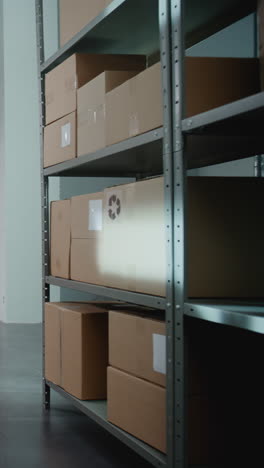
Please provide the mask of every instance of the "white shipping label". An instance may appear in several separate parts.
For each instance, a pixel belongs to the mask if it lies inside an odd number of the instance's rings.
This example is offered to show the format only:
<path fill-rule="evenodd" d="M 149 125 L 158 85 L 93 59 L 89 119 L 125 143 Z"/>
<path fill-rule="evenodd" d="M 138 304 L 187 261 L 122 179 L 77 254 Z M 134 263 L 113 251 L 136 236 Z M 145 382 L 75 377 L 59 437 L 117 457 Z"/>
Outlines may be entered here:
<path fill-rule="evenodd" d="M 97 231 L 101 231 L 102 229 L 103 221 L 103 217 L 102 208 L 103 210 L 102 204 L 102 200 L 89 200 L 89 204 L 88 209 L 89 213 L 88 214 L 88 230 Z"/>
<path fill-rule="evenodd" d="M 63 148 L 69 146 L 70 146 L 71 142 L 71 124 L 69 121 L 68 123 L 62 126 L 61 129 L 61 147 Z"/>
<path fill-rule="evenodd" d="M 165 335 L 157 334 L 153 334 L 153 370 L 160 373 L 165 374 L 166 374 L 166 337 Z"/>

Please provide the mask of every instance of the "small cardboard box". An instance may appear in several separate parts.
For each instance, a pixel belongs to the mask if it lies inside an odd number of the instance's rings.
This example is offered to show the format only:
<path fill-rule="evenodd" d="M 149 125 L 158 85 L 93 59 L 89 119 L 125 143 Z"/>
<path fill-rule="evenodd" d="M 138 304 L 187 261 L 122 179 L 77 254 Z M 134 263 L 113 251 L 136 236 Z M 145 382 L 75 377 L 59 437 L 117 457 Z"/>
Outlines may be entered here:
<path fill-rule="evenodd" d="M 107 378 L 108 420 L 112 423 L 160 451 L 166 453 L 166 390 L 162 387 L 133 376 L 112 367 L 108 367 Z M 189 432 L 189 463 L 195 465 L 205 464 L 208 462 L 209 444 L 209 420 L 207 398 L 200 396 L 188 397 L 188 425 L 191 429 Z"/>
<path fill-rule="evenodd" d="M 156 128 L 163 125 L 162 105 L 161 68 L 160 63 L 157 63 L 137 75 L 111 91 L 106 96 L 106 144 L 110 145 Z"/>
<path fill-rule="evenodd" d="M 77 53 L 71 56 L 51 71 L 45 75 L 46 121 L 46 125 L 56 120 L 77 110 L 77 90 L 91 80 L 106 70 L 136 70 L 144 68 L 146 61 L 145 56 L 133 55 L 106 55 Z"/>
<path fill-rule="evenodd" d="M 77 150 L 76 146 L 76 113 L 74 112 L 45 127 L 44 132 L 44 167 L 50 166 L 72 159 L 76 157 Z"/>
<path fill-rule="evenodd" d="M 105 94 L 129 79 L 139 72 L 135 71 L 105 71 L 93 80 L 89 82 L 77 91 L 77 95 L 78 135 L 78 156 L 84 155 L 102 148 L 106 147 L 106 135 L 105 112 Z"/>
<path fill-rule="evenodd" d="M 162 386 L 166 386 L 166 327 L 164 321 L 137 315 L 128 314 L 121 311 L 109 311 L 109 365 L 122 370 L 133 375 Z"/>
<path fill-rule="evenodd" d="M 51 381 L 60 386 L 71 394 L 80 399 L 106 399 L 106 383 L 108 356 L 108 310 L 107 303 L 45 303 L 45 373 L 46 379 Z"/>
<path fill-rule="evenodd" d="M 60 17 L 60 45 L 61 47 L 71 39 L 76 34 L 99 14 L 112 0 L 74 0 L 74 2 L 71 0 L 60 0 L 60 7 L 59 11 Z"/>
<path fill-rule="evenodd" d="M 70 251 L 71 229 L 71 214 L 70 207 L 71 203 L 70 200 L 61 200 L 59 201 L 55 201 L 51 203 L 51 227 L 50 231 L 51 235 L 50 246 L 50 275 L 68 279 L 70 278 Z"/>
<path fill-rule="evenodd" d="M 94 284 L 104 284 L 104 279 L 103 274 L 97 257 L 101 247 L 103 231 L 103 192 L 79 196 L 71 198 L 71 234 L 72 238 L 71 245 L 71 279 Z"/>

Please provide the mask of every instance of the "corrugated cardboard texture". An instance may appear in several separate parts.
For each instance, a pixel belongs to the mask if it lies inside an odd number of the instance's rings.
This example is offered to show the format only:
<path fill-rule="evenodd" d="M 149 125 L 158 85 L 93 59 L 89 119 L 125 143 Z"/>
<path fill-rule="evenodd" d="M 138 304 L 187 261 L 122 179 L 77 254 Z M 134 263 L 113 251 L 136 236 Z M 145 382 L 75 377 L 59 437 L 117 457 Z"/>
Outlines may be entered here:
<path fill-rule="evenodd" d="M 135 71 L 106 71 L 94 79 L 89 82 L 77 91 L 78 134 L 78 156 L 84 155 L 102 148 L 106 146 L 105 110 L 105 97 L 106 93 L 128 80 L 142 69 L 142 67 Z"/>
<path fill-rule="evenodd" d="M 157 295 L 165 295 L 165 275 L 166 271 L 165 252 L 166 246 L 164 208 L 163 178 L 156 178 L 125 185 L 109 188 L 104 191 L 104 235 L 102 249 L 99 253 L 98 261 L 104 274 L 104 279 L 107 286 L 120 288 Z"/>
<path fill-rule="evenodd" d="M 162 108 L 161 71 L 159 62 L 134 77 L 125 83 L 106 94 L 106 144 L 110 145 L 131 137 L 161 126 L 163 125 Z"/>
<path fill-rule="evenodd" d="M 63 200 L 59 201 L 51 202 L 51 227 L 50 256 L 50 269 L 51 275 L 67 279 L 70 277 L 70 239 L 71 235 L 70 230 L 70 218 L 71 214 L 70 209 L 70 200 Z"/>
<path fill-rule="evenodd" d="M 264 265 L 261 258 L 260 253 L 264 236 L 264 224 L 263 217 L 259 215 L 262 211 L 262 202 L 264 195 L 264 184 L 262 179 L 252 178 L 244 178 L 198 177 L 189 179 L 187 231 L 189 251 L 188 259 L 189 287 L 189 295 L 193 297 L 223 297 L 246 298 L 263 297 L 263 288 L 262 279 L 264 275 Z"/>
<path fill-rule="evenodd" d="M 264 87 L 264 1 L 262 0 L 258 0 L 258 23 L 259 43 L 259 48 L 260 68 L 261 88 L 263 91 Z"/>
<path fill-rule="evenodd" d="M 63 313 L 62 326 L 62 387 L 70 393 L 80 399 L 106 399 L 106 372 L 108 360 L 108 315 L 106 309 L 100 309 L 88 304 L 76 307 L 72 307 Z"/>
<path fill-rule="evenodd" d="M 214 108 L 256 93 L 260 92 L 259 65 L 259 61 L 256 59 L 239 58 L 187 57 L 186 62 L 185 76 L 186 80 L 186 115 L 187 117 L 210 110 Z"/>
<path fill-rule="evenodd" d="M 164 388 L 120 371 L 111 367 L 108 367 L 107 375 L 108 379 L 107 389 L 108 407 L 108 420 L 124 430 L 159 450 L 166 453 L 166 391 Z M 209 419 L 207 399 L 203 397 L 197 396 L 188 399 L 188 425 L 189 429 L 188 452 L 189 460 L 190 464 L 204 464 L 208 462 L 209 452 Z"/>
<path fill-rule="evenodd" d="M 67 160 L 74 159 L 77 153 L 76 134 L 76 113 L 74 112 L 67 116 L 45 127 L 44 132 L 44 167 L 51 166 L 62 162 Z M 69 142 L 66 144 L 63 140 L 62 132 L 67 129 L 67 137 L 69 138 Z"/>
<path fill-rule="evenodd" d="M 57 385 L 61 386 L 61 338 L 60 327 L 61 329 L 60 311 L 57 304 L 51 303 L 45 303 L 45 375 L 46 379 L 56 384 Z"/>
<path fill-rule="evenodd" d="M 72 239 L 71 244 L 71 279 L 73 280 L 90 283 L 92 284 L 103 285 L 105 284 L 104 277 L 99 260 L 98 259 L 101 248 L 101 238 L 91 238 L 89 239 Z"/>
<path fill-rule="evenodd" d="M 161 321 L 115 311 L 109 311 L 109 365 L 131 374 L 162 386 L 166 386 L 166 375 L 159 372 L 155 372 L 154 368 L 153 343 L 153 334 L 157 334 L 165 336 L 166 332 L 165 327 L 165 323 Z"/>
<path fill-rule="evenodd" d="M 146 61 L 145 56 L 133 55 L 102 55 L 78 53 L 73 55 L 59 65 L 53 70 L 46 74 L 45 79 L 46 101 L 46 125 L 56 120 L 77 110 L 77 89 L 81 87 L 104 71 L 107 70 L 135 70 L 144 68 Z"/>
<path fill-rule="evenodd" d="M 89 239 L 101 237 L 102 233 L 103 213 L 103 192 L 98 192 L 96 193 L 90 194 L 73 197 L 71 200 L 71 235 L 73 239 Z"/>
<path fill-rule="evenodd" d="M 72 38 L 76 34 L 99 14 L 112 0 L 74 0 L 74 4 L 72 0 L 60 0 L 60 46 L 62 46 Z"/>

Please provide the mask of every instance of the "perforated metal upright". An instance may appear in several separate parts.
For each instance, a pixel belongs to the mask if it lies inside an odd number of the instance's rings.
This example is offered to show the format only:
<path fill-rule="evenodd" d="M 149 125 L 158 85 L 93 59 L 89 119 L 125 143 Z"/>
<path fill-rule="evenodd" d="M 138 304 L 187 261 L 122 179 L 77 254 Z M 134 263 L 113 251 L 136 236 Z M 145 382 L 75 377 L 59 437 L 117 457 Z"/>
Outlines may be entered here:
<path fill-rule="evenodd" d="M 42 385 L 43 391 L 43 405 L 46 410 L 50 407 L 50 387 L 46 384 L 45 377 L 45 302 L 49 301 L 50 293 L 50 285 L 46 283 L 46 277 L 49 272 L 49 190 L 48 177 L 44 175 L 43 140 L 43 132 L 45 121 L 45 99 L 44 78 L 41 73 L 41 65 L 44 61 L 44 42 L 43 19 L 43 4 L 42 0 L 36 0 L 35 6 L 36 10 L 37 46 L 38 62 L 39 103 L 40 115 L 39 119 L 40 125 L 40 132 L 39 130 L 40 142 L 41 174 L 40 173 L 41 193 L 41 211 L 42 233 L 42 327 L 42 348 L 43 356 L 42 360 L 43 364 Z"/>

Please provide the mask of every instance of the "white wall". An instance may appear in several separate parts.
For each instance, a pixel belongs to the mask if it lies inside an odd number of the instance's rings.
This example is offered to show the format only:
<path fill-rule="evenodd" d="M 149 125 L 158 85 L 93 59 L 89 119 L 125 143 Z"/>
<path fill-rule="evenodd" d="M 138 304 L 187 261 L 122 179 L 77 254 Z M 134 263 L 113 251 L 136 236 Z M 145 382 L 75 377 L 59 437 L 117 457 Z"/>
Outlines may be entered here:
<path fill-rule="evenodd" d="M 1 110 L 0 125 L 1 123 L 0 194 L 4 191 L 0 206 L 1 213 L 0 248 L 1 259 L 0 282 L 0 320 L 12 323 L 35 323 L 41 321 L 41 224 L 39 120 L 36 41 L 35 0 L 1 0 L 2 8 L 1 20 L 3 27 L 1 29 L 0 62 L 3 79 L 0 84 Z M 45 0 L 46 27 L 49 31 L 46 49 L 51 53 L 57 48 L 57 31 L 56 0 Z M 58 182 L 54 181 L 53 186 L 53 192 L 58 193 Z M 6 263 L 3 269 L 3 252 L 5 252 Z M 1 88 L 4 87 L 4 100 L 2 104 L 3 93 Z M 3 309 L 3 295 L 6 303 Z M 2 237 L 6 231 L 5 241 Z M 5 169 L 3 173 L 2 167 L 4 163 Z M 4 174 L 4 185 L 2 178 Z"/>

